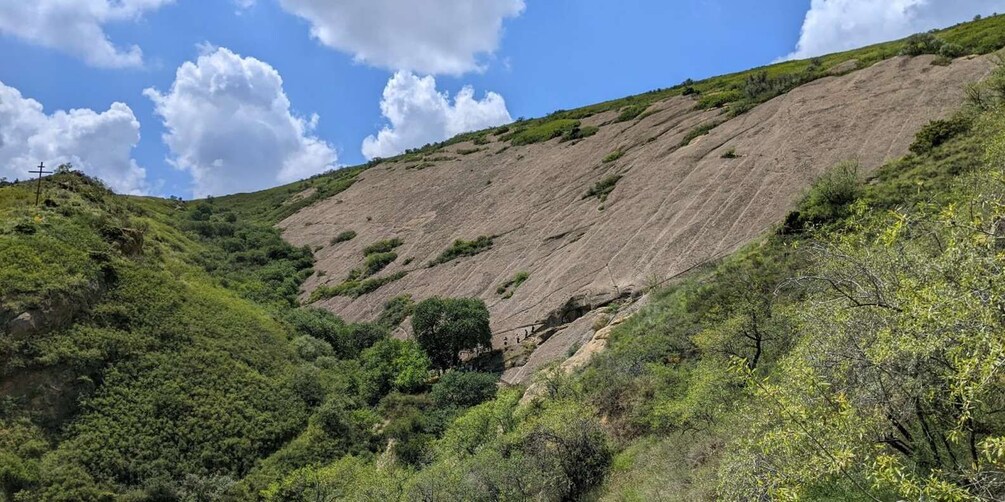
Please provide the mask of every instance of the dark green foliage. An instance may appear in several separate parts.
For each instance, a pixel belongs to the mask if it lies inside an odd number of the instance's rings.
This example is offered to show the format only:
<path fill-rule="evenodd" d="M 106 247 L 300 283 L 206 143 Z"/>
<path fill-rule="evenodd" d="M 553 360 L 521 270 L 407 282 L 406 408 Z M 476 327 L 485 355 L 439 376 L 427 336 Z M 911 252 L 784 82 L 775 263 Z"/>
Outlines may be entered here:
<path fill-rule="evenodd" d="M 494 397 L 498 388 L 498 376 L 489 373 L 450 371 L 441 378 L 432 388 L 431 397 L 438 407 L 446 407 L 465 408 L 477 405 Z"/>
<path fill-rule="evenodd" d="M 362 395 L 374 402 L 393 390 L 406 393 L 418 390 L 425 385 L 430 367 L 430 360 L 416 342 L 393 339 L 384 339 L 362 352 L 360 358 Z"/>
<path fill-rule="evenodd" d="M 862 193 L 861 182 L 858 177 L 858 165 L 853 162 L 846 162 L 840 164 L 819 179 L 813 186 L 795 211 L 789 214 L 781 231 L 785 234 L 798 233 L 810 228 L 825 226 L 839 221 L 848 216 L 850 206 Z"/>
<path fill-rule="evenodd" d="M 372 244 L 363 249 L 363 254 L 366 256 L 373 254 L 390 252 L 404 244 L 403 240 L 396 238 L 393 239 L 383 240 Z"/>
<path fill-rule="evenodd" d="M 910 147 L 910 151 L 918 155 L 923 155 L 930 152 L 953 138 L 969 131 L 972 124 L 972 119 L 964 114 L 960 114 L 948 120 L 936 120 L 931 122 L 925 126 L 917 133 L 915 141 Z"/>
<path fill-rule="evenodd" d="M 285 317 L 295 334 L 311 337 L 333 343 L 337 332 L 345 326 L 344 321 L 333 313 L 324 309 L 309 307 L 304 307 L 289 311 Z"/>
<path fill-rule="evenodd" d="M 598 198 L 601 202 L 605 202 L 610 194 L 614 191 L 618 182 L 622 179 L 622 175 L 609 175 L 593 185 L 582 198 L 583 200 L 594 197 Z"/>
<path fill-rule="evenodd" d="M 457 259 L 476 255 L 491 249 L 495 237 L 481 236 L 472 241 L 457 240 L 437 258 L 428 265 L 430 267 L 450 262 Z"/>
<path fill-rule="evenodd" d="M 489 325 L 489 312 L 484 302 L 479 299 L 446 299 L 434 297 L 419 303 L 415 308 L 412 320 L 413 331 L 416 339 L 429 356 L 434 367 L 440 369 L 456 368 L 461 364 L 461 352 L 472 352 L 491 346 L 491 331 Z"/>
<path fill-rule="evenodd" d="M 355 238 L 358 234 L 354 231 L 345 231 L 340 233 L 336 236 L 332 238 L 330 244 L 334 245 L 340 243 L 349 241 Z"/>
<path fill-rule="evenodd" d="M 644 104 L 636 104 L 627 106 L 621 109 L 620 113 L 615 120 L 616 123 L 631 121 L 637 118 L 647 110 L 648 106 Z"/>
<path fill-rule="evenodd" d="M 518 272 L 515 276 L 499 286 L 496 291 L 498 295 L 502 295 L 504 299 L 508 299 L 512 297 L 520 286 L 530 278 L 530 274 L 527 272 Z"/>
<path fill-rule="evenodd" d="M 213 202 L 201 202 L 193 205 L 188 213 L 188 219 L 182 223 L 181 228 L 197 235 L 208 245 L 196 259 L 197 264 L 212 274 L 223 279 L 228 287 L 237 291 L 247 298 L 264 303 L 295 305 L 300 284 L 312 273 L 313 257 L 309 249 L 292 247 L 281 238 L 278 231 L 270 226 L 241 219 L 232 211 L 225 209 L 217 209 Z"/>
<path fill-rule="evenodd" d="M 562 137 L 571 130 L 579 128 L 580 124 L 579 120 L 567 119 L 558 119 L 527 127 L 519 126 L 500 138 L 504 141 L 509 141 L 514 146 L 520 146 L 544 142 L 556 138 Z"/>
<path fill-rule="evenodd" d="M 338 355 L 346 359 L 352 359 L 358 357 L 360 353 L 390 336 L 389 329 L 385 326 L 379 324 L 363 323 L 349 324 L 339 331 L 336 339 L 333 345 Z"/>
<path fill-rule="evenodd" d="M 392 252 L 369 253 L 365 258 L 363 267 L 358 270 L 358 278 L 366 278 L 377 274 L 397 259 L 398 255 Z"/>
<path fill-rule="evenodd" d="M 941 54 L 945 49 L 947 57 L 958 57 L 962 55 L 963 51 L 962 47 L 954 44 L 948 44 L 938 37 L 931 33 L 919 33 L 911 36 L 907 38 L 901 51 L 901 55 L 912 56 L 918 56 L 926 54 Z"/>
<path fill-rule="evenodd" d="M 406 294 L 395 297 L 385 303 L 383 311 L 376 323 L 389 327 L 393 329 L 398 327 L 405 319 L 413 313 L 415 304 L 410 294 Z"/>
<path fill-rule="evenodd" d="M 360 413 L 354 403 L 346 399 L 336 397 L 325 402 L 317 412 L 313 420 L 323 433 L 329 437 L 353 446 L 368 445 L 372 439 L 372 431 L 374 426 L 373 415 L 368 413 Z"/>
<path fill-rule="evenodd" d="M 390 335 L 387 327 L 379 324 L 358 323 L 354 324 L 348 324 L 327 310 L 309 307 L 292 310 L 287 316 L 287 320 L 292 326 L 293 330 L 296 335 L 311 337 L 325 342 L 332 348 L 334 356 L 343 359 L 349 359 L 356 358 L 364 350 Z"/>
<path fill-rule="evenodd" d="M 735 148 L 731 148 L 727 150 L 721 155 L 722 160 L 723 159 L 735 159 L 739 157 L 739 156 L 736 152 Z"/>
<path fill-rule="evenodd" d="M 599 131 L 599 127 L 593 126 L 589 126 L 581 127 L 577 126 L 566 131 L 561 137 L 561 142 L 576 141 L 595 135 Z"/>
<path fill-rule="evenodd" d="M 743 92 L 744 91 L 735 90 L 706 94 L 702 95 L 697 104 L 697 108 L 701 109 L 720 108 L 728 104 L 739 100 L 746 96 Z"/>

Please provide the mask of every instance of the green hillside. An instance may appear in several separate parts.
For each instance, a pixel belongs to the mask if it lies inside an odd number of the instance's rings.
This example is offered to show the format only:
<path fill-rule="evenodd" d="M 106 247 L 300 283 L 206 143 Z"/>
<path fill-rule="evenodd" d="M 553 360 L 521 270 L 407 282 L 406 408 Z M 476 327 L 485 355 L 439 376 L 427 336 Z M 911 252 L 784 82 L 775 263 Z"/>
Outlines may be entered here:
<path fill-rule="evenodd" d="M 407 295 L 390 301 L 376 324 L 350 324 L 325 311 L 299 306 L 300 284 L 314 273 L 312 252 L 285 244 L 274 225 L 284 217 L 351 186 L 365 165 L 253 194 L 190 202 L 119 196 L 68 167 L 45 180 L 44 203 L 34 206 L 34 183 L 0 185 L 0 491 L 0 500 L 661 500 L 1002 500 L 1005 491 L 1005 65 L 969 91 L 969 104 L 950 120 L 934 122 L 919 133 L 911 155 L 862 180 L 853 164 L 835 165 L 773 234 L 665 289 L 653 290 L 651 304 L 614 331 L 609 349 L 572 375 L 546 371 L 538 377 L 542 398 L 520 405 L 525 388 L 498 389 L 486 343 L 489 315 L 480 300 L 434 299 L 415 305 Z M 546 137 L 581 139 L 592 133 L 575 121 L 592 114 L 617 109 L 621 120 L 637 120 L 654 101 L 676 94 L 698 94 L 700 104 L 736 114 L 855 59 L 857 67 L 902 53 L 986 54 L 1005 46 L 1005 17 L 998 16 L 905 41 L 698 82 L 454 139 L 522 144 Z M 417 341 L 394 340 L 389 333 L 411 315 Z M 418 160 L 444 146 L 435 145 L 390 161 Z"/>
<path fill-rule="evenodd" d="M 545 372 L 537 379 L 546 395 L 521 407 L 521 389 L 508 391 L 460 416 L 429 448 L 429 460 L 417 469 L 359 455 L 297 471 L 266 492 L 271 500 L 312 500 L 332 497 L 353 500 L 663 500 L 999 500 L 1005 496 L 1005 331 L 1001 219 L 1005 210 L 1005 72 L 1004 66 L 971 94 L 977 98 L 951 120 L 934 122 L 919 133 L 911 156 L 886 166 L 868 180 L 860 180 L 853 164 L 841 164 L 809 191 L 801 205 L 773 235 L 667 289 L 654 291 L 652 303 L 613 332 L 610 348 L 572 376 Z"/>

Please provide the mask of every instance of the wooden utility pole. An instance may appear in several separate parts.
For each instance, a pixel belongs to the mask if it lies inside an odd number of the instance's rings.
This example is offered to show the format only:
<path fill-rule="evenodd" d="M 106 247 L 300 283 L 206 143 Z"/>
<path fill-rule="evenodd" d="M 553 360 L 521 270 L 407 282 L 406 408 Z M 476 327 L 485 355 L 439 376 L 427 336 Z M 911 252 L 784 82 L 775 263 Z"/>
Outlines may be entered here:
<path fill-rule="evenodd" d="M 38 174 L 38 178 L 36 196 L 36 201 L 35 205 L 38 206 L 40 201 L 41 188 L 42 184 L 42 178 L 44 174 L 53 174 L 52 172 L 43 170 L 45 169 L 44 162 L 42 162 L 38 167 L 38 171 L 29 171 L 29 173 L 34 174 Z"/>

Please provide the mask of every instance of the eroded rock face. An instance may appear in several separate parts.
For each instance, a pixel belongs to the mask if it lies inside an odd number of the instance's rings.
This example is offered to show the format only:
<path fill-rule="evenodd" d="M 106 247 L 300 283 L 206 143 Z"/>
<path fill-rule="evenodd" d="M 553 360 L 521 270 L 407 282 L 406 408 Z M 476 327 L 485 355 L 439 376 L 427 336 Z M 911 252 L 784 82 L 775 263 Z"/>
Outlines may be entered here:
<path fill-rule="evenodd" d="M 490 307 L 496 348 L 503 348 L 505 334 L 539 326 L 573 297 L 614 296 L 658 282 L 730 253 L 780 222 L 814 180 L 838 162 L 855 159 L 865 173 L 906 154 L 916 132 L 928 121 L 950 115 L 963 101 L 963 85 L 986 75 L 991 65 L 985 58 L 961 59 L 946 67 L 931 65 L 932 57 L 892 59 L 846 75 L 827 77 L 804 86 L 726 122 L 681 149 L 681 140 L 699 125 L 725 119 L 718 110 L 698 111 L 692 97 L 676 97 L 654 105 L 643 120 L 611 124 L 617 111 L 584 119 L 584 125 L 602 125 L 599 134 L 576 143 L 551 142 L 505 149 L 504 143 L 454 145 L 434 157 L 448 158 L 421 169 L 401 163 L 385 163 L 366 171 L 351 189 L 297 213 L 281 223 L 286 238 L 295 245 L 325 246 L 317 254 L 320 275 L 305 283 L 306 294 L 321 285 L 339 283 L 362 262 L 362 248 L 381 239 L 400 238 L 405 244 L 396 250 L 401 257 L 381 274 L 409 271 L 406 277 L 358 298 L 335 298 L 319 304 L 350 320 L 373 320 L 388 299 L 409 292 L 417 301 L 430 296 L 482 297 Z M 490 251 L 441 265 L 425 267 L 456 239 L 472 240 L 480 236 L 497 236 Z M 584 197 L 590 187 L 611 174 L 622 176 L 606 202 Z M 498 286 L 524 270 L 530 277 L 508 300 L 497 292 Z M 359 233 L 353 241 L 330 245 L 330 238 L 347 229 Z M 613 163 L 601 161 L 618 148 L 626 153 Z M 731 148 L 739 158 L 722 158 Z M 564 354 L 561 346 L 549 352 Z"/>

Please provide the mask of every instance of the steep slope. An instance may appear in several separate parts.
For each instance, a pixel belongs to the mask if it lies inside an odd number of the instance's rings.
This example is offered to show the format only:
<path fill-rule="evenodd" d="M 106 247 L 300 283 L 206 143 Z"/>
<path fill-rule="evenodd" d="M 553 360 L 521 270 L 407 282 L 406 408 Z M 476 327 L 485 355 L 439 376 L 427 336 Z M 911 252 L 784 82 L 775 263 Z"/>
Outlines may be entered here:
<path fill-rule="evenodd" d="M 420 299 L 435 295 L 481 297 L 491 306 L 495 346 L 506 350 L 510 382 L 524 381 L 537 367 L 563 354 L 589 333 L 589 321 L 555 334 L 553 329 L 604 303 L 724 256 L 779 222 L 814 180 L 841 160 L 857 160 L 865 173 L 905 153 L 921 125 L 955 111 L 962 101 L 964 84 L 978 80 L 991 68 L 986 57 L 960 58 L 945 66 L 934 64 L 935 56 L 892 58 L 846 75 L 826 77 L 795 89 L 732 119 L 725 110 L 696 108 L 697 96 L 676 96 L 655 102 L 636 119 L 618 123 L 617 109 L 583 119 L 581 129 L 600 127 L 596 135 L 572 141 L 553 139 L 544 143 L 507 147 L 500 132 L 480 141 L 454 144 L 423 160 L 386 162 L 363 172 L 349 190 L 298 212 L 281 223 L 284 237 L 294 244 L 315 247 L 319 273 L 306 281 L 306 291 L 338 284 L 361 263 L 364 247 L 385 239 L 400 238 L 399 259 L 384 270 L 383 275 L 408 274 L 365 295 L 325 298 L 319 304 L 353 320 L 373 320 L 391 298 L 406 293 Z M 490 250 L 443 264 L 428 266 L 457 239 L 472 241 L 481 236 L 494 236 Z M 521 271 L 530 276 L 508 299 L 498 288 Z M 613 187 L 605 201 L 585 194 L 605 178 Z M 332 244 L 331 240 L 342 231 L 357 232 L 354 240 Z M 527 352 L 544 341 L 544 350 L 525 367 Z M 707 135 L 690 138 L 710 127 Z"/>

